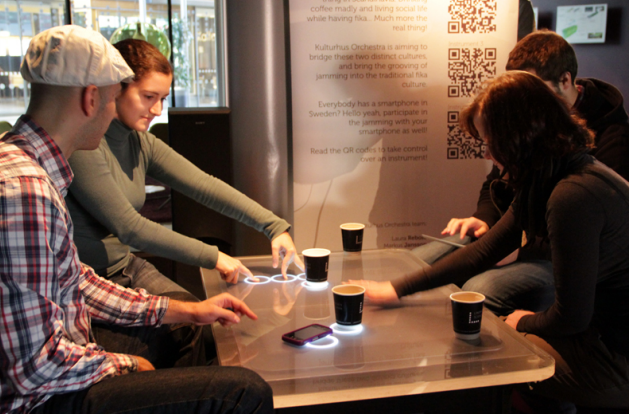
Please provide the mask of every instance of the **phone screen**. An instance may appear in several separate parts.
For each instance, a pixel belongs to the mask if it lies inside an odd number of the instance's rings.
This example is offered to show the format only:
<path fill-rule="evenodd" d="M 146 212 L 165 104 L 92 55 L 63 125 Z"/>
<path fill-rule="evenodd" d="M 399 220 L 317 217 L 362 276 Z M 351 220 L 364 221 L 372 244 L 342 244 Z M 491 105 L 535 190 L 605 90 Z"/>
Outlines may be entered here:
<path fill-rule="evenodd" d="M 309 326 L 291 333 L 286 336 L 299 340 L 306 340 L 320 334 L 329 330 L 330 329 L 322 326 L 312 325 L 314 326 Z"/>

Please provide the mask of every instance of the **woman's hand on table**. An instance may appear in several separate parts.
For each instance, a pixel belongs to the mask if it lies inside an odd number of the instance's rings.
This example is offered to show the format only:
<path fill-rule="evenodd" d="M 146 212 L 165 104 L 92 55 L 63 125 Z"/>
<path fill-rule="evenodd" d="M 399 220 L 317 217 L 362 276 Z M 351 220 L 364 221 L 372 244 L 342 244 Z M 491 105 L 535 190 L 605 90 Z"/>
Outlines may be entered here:
<path fill-rule="evenodd" d="M 485 222 L 474 217 L 471 217 L 462 219 L 456 218 L 451 219 L 445 229 L 440 233 L 443 235 L 449 235 L 451 236 L 455 234 L 460 233 L 462 240 L 467 235 L 478 238 L 485 234 L 489 230 L 489 226 Z"/>
<path fill-rule="evenodd" d="M 365 280 L 349 280 L 349 282 L 343 282 L 343 284 L 353 284 L 363 286 L 366 290 L 365 295 L 371 303 L 380 305 L 393 304 L 398 304 L 400 301 L 395 290 L 390 282 L 381 282 Z"/>
<path fill-rule="evenodd" d="M 519 321 L 523 316 L 528 315 L 532 315 L 535 313 L 534 312 L 523 310 L 517 310 L 507 316 L 505 322 L 514 329 L 517 330 L 517 326 Z"/>
<path fill-rule="evenodd" d="M 249 276 L 253 278 L 253 275 L 249 269 L 242 264 L 239 260 L 229 256 L 219 251 L 218 256 L 218 260 L 215 269 L 219 271 L 222 279 L 229 283 L 234 284 L 238 282 L 238 277 L 241 273 L 244 275 Z"/>
<path fill-rule="evenodd" d="M 296 248 L 291 237 L 288 232 L 284 232 L 272 240 L 272 257 L 273 259 L 272 264 L 273 268 L 277 268 L 279 264 L 280 258 L 282 261 L 281 272 L 285 280 L 287 280 L 287 270 L 290 264 L 294 261 L 297 267 L 304 271 L 305 269 L 304 265 L 297 253 Z"/>

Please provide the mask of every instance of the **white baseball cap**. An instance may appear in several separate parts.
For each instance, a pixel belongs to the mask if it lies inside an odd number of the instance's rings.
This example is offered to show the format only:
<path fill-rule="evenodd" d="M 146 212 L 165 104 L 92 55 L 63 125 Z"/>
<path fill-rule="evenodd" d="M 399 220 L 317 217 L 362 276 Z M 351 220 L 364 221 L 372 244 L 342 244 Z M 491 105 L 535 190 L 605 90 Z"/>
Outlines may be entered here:
<path fill-rule="evenodd" d="M 89 85 L 102 86 L 111 85 L 122 82 L 132 82 L 134 74 L 118 51 L 98 32 L 75 25 L 66 25 L 51 28 L 36 35 L 31 41 L 21 66 L 21 74 L 25 80 L 34 83 L 64 86 L 72 86 L 85 87 Z"/>

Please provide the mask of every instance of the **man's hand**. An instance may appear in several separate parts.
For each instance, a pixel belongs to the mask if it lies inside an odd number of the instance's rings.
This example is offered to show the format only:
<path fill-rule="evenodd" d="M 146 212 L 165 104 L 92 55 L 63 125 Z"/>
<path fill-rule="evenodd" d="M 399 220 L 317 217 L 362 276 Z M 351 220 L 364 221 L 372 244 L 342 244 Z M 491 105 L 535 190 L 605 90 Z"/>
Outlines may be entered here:
<path fill-rule="evenodd" d="M 366 288 L 365 296 L 368 298 L 371 303 L 379 305 L 396 304 L 400 301 L 395 290 L 390 282 L 381 282 L 365 280 L 349 280 L 349 282 L 343 282 L 343 284 L 353 284 L 362 286 Z"/>
<path fill-rule="evenodd" d="M 138 365 L 137 372 L 150 371 L 151 371 L 155 370 L 154 366 L 147 360 L 145 358 L 138 356 L 131 356 L 133 357 L 138 361 Z"/>
<path fill-rule="evenodd" d="M 526 315 L 530 315 L 534 314 L 534 312 L 523 310 L 517 310 L 512 313 L 508 315 L 505 321 L 508 325 L 517 330 L 517 326 L 519 321 L 522 317 Z"/>
<path fill-rule="evenodd" d="M 281 273 L 286 281 L 287 279 L 287 270 L 291 262 L 294 262 L 303 272 L 305 269 L 304 264 L 298 255 L 291 236 L 286 231 L 272 240 L 272 256 L 273 260 L 272 262 L 273 268 L 277 268 L 280 260 L 282 259 Z"/>
<path fill-rule="evenodd" d="M 227 293 L 223 293 L 201 302 L 182 302 L 170 299 L 168 309 L 162 321 L 164 323 L 192 323 L 198 325 L 207 325 L 218 321 L 222 326 L 226 327 L 240 322 L 240 318 L 244 315 L 254 320 L 257 320 L 257 315 L 249 309 L 245 303 L 238 299 Z"/>
<path fill-rule="evenodd" d="M 474 217 L 468 217 L 470 218 L 461 219 L 455 218 L 451 219 L 445 229 L 440 233 L 443 235 L 453 235 L 460 232 L 460 238 L 463 239 L 467 235 L 478 238 L 485 234 L 489 230 L 489 226 L 485 222 Z"/>
<path fill-rule="evenodd" d="M 215 269 L 219 271 L 222 279 L 229 283 L 237 284 L 239 274 L 241 273 L 247 276 L 254 277 L 250 270 L 246 267 L 237 259 L 231 257 L 219 251 L 218 256 L 218 260 Z"/>

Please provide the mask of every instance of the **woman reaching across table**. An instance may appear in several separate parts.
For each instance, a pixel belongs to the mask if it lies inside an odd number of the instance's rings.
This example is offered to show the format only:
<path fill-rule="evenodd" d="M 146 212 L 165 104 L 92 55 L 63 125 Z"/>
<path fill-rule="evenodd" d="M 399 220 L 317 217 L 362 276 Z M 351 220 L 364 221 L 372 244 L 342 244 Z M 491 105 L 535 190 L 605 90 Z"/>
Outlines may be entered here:
<path fill-rule="evenodd" d="M 538 404 L 545 396 L 543 412 L 568 408 L 574 412 L 573 404 L 598 407 L 629 407 L 629 230 L 629 183 L 587 153 L 593 142 L 592 134 L 582 121 L 571 115 L 564 102 L 536 76 L 524 72 L 514 71 L 503 74 L 486 86 L 462 114 L 462 125 L 470 134 L 486 143 L 486 157 L 508 172 L 509 182 L 516 194 L 513 204 L 501 220 L 479 241 L 460 250 L 419 273 L 388 282 L 358 281 L 367 287 L 366 297 L 372 302 L 382 304 L 396 302 L 405 295 L 451 283 L 462 283 L 488 268 L 521 245 L 523 230 L 530 244 L 537 238 L 545 238 L 550 242 L 556 291 L 554 304 L 544 312 L 517 310 L 507 317 L 506 322 L 551 354 L 556 359 L 556 373 L 552 378 L 532 386 Z"/>
<path fill-rule="evenodd" d="M 146 252 L 199 267 L 216 268 L 227 282 L 237 283 L 239 274 L 251 275 L 250 271 L 237 260 L 200 241 L 181 235 L 143 217 L 138 212 L 145 201 L 145 176 L 151 176 L 203 204 L 262 232 L 271 240 L 274 268 L 282 259 L 281 270 L 284 275 L 291 261 L 304 268 L 288 232 L 290 225 L 257 203 L 218 179 L 206 174 L 147 131 L 153 118 L 161 114 L 163 101 L 168 96 L 173 75 L 171 64 L 155 47 L 145 41 L 129 39 L 116 43 L 116 47 L 135 73 L 134 82 L 125 86 L 116 101 L 116 116 L 96 151 L 76 151 L 69 160 L 75 175 L 67 200 L 75 228 L 74 237 L 81 260 L 94 268 L 98 274 L 129 287 L 141 287 L 153 294 L 185 290 L 160 273 L 151 264 L 131 254 L 129 245 Z"/>

